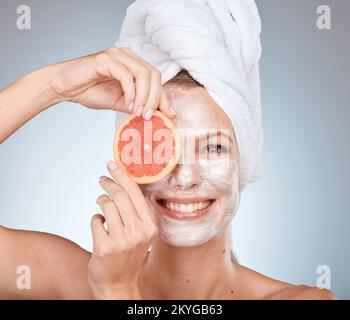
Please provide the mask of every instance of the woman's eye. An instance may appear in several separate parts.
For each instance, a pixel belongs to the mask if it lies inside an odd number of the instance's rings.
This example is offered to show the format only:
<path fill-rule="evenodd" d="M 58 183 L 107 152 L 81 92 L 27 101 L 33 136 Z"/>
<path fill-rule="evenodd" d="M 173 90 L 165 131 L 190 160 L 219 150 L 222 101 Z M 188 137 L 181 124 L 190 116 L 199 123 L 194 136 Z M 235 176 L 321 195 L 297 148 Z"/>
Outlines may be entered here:
<path fill-rule="evenodd" d="M 223 153 L 223 149 L 221 145 L 208 145 L 207 148 L 208 153 L 212 153 L 221 154 L 222 151 Z"/>
<path fill-rule="evenodd" d="M 227 156 L 229 148 L 222 144 L 218 144 L 214 143 L 212 144 L 208 144 L 202 148 L 201 148 L 199 152 L 200 158 L 204 159 L 208 159 L 212 160 L 217 159 L 221 159 Z"/>

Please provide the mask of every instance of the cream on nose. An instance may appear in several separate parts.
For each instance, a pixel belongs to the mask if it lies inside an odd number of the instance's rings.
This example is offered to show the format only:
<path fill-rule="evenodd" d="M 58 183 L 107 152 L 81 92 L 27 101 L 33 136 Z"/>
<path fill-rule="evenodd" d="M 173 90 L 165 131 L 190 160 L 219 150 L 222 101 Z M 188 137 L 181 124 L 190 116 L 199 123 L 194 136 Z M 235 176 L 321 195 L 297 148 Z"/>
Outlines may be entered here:
<path fill-rule="evenodd" d="M 173 188 L 178 189 L 184 190 L 199 187 L 202 181 L 199 168 L 195 165 L 190 165 L 178 164 L 171 174 L 169 179 L 169 183 Z"/>

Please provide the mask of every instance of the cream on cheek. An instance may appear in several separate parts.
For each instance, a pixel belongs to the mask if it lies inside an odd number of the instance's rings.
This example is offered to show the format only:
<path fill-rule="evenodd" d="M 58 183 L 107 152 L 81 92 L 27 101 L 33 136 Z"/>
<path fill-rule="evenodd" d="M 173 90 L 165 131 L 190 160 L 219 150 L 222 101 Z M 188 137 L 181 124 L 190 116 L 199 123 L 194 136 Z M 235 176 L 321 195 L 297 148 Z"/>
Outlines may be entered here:
<path fill-rule="evenodd" d="M 201 183 L 197 187 L 179 191 L 171 185 L 171 177 L 166 177 L 161 181 L 157 183 L 143 187 L 143 191 L 145 195 L 151 202 L 155 208 L 158 221 L 159 236 L 164 241 L 175 246 L 197 246 L 210 240 L 223 230 L 233 218 L 238 207 L 240 198 L 238 185 L 238 165 L 236 161 L 228 158 L 223 159 L 213 160 L 198 160 L 195 166 L 190 166 L 182 165 L 182 169 L 176 171 L 175 175 L 183 175 L 176 178 L 180 181 L 188 181 L 191 179 Z M 211 199 L 215 200 L 204 215 L 192 220 L 180 220 L 163 215 L 155 199 L 161 197 L 171 197 L 180 199 L 185 196 L 189 197 Z M 196 177 L 193 175 L 200 175 Z"/>

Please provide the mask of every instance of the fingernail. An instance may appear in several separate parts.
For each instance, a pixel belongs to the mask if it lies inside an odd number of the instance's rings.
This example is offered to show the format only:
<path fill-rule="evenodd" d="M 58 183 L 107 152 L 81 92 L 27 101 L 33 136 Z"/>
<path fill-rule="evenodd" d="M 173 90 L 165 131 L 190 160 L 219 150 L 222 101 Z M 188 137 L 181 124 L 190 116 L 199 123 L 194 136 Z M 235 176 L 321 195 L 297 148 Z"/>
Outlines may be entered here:
<path fill-rule="evenodd" d="M 137 109 L 136 114 L 138 116 L 140 116 L 141 115 L 143 110 L 143 106 L 141 106 Z"/>
<path fill-rule="evenodd" d="M 109 178 L 105 176 L 102 176 L 97 180 L 101 183 L 107 180 Z"/>
<path fill-rule="evenodd" d="M 117 167 L 114 161 L 109 161 L 107 165 L 107 167 L 111 170 L 115 170 Z"/>
<path fill-rule="evenodd" d="M 132 111 L 133 107 L 133 102 L 131 102 L 128 107 L 128 110 L 131 111 Z"/>
<path fill-rule="evenodd" d="M 109 178 L 105 176 L 101 176 L 99 179 L 99 183 L 101 184 L 102 183 L 107 179 Z"/>
<path fill-rule="evenodd" d="M 149 109 L 145 114 L 145 120 L 150 120 L 152 116 L 154 111 L 152 110 L 154 109 Z"/>
<path fill-rule="evenodd" d="M 169 108 L 170 112 L 174 114 L 175 116 L 176 114 L 176 113 L 170 106 Z"/>

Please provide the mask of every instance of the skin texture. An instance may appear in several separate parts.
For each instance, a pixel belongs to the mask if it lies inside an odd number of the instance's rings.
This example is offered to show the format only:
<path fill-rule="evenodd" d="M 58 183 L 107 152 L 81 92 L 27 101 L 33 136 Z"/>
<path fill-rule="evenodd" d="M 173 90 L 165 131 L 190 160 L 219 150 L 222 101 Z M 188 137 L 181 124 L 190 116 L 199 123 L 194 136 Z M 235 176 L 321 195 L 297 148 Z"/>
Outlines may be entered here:
<path fill-rule="evenodd" d="M 113 49 L 105 52 L 76 59 L 35 71 L 0 92 L 0 141 L 3 141 L 34 115 L 63 100 L 73 101 L 97 109 L 114 109 L 127 112 L 129 101 L 133 99 L 133 106 L 143 104 L 154 109 L 158 108 L 171 115 L 169 104 L 179 115 L 175 122 L 178 127 L 188 127 L 198 131 L 199 124 L 192 120 L 200 118 L 200 126 L 223 126 L 231 129 L 232 147 L 229 156 L 229 165 L 223 169 L 214 165 L 211 177 L 204 174 L 209 163 L 203 163 L 202 174 L 198 174 L 198 167 L 179 164 L 167 178 L 168 188 L 164 189 L 165 180 L 150 188 L 141 189 L 119 168 L 112 161 L 107 165 L 110 177 L 102 176 L 99 182 L 105 193 L 96 199 L 102 211 L 92 217 L 91 224 L 93 243 L 93 253 L 88 252 L 68 240 L 51 234 L 16 230 L 0 227 L 0 289 L 0 298 L 5 299 L 334 299 L 333 294 L 328 291 L 304 286 L 295 286 L 268 278 L 231 261 L 229 247 L 228 228 L 239 203 L 238 183 L 237 178 L 238 154 L 229 120 L 219 107 L 201 87 L 184 91 L 169 87 L 164 89 L 150 76 L 155 73 L 142 60 L 122 51 Z M 158 223 L 163 214 L 154 201 L 162 188 L 167 193 L 175 187 L 188 195 L 204 192 L 217 200 L 210 210 L 211 221 L 215 226 L 209 233 L 197 231 L 202 222 L 195 223 L 188 228 L 196 233 L 191 245 L 184 245 L 176 233 L 180 228 L 172 226 L 167 227 L 167 236 L 160 236 L 164 226 Z M 24 264 L 30 266 L 32 273 L 32 290 L 20 290 L 16 288 L 17 266 Z M 143 79 L 137 91 L 137 81 L 130 81 L 129 73 L 136 79 Z M 232 178 L 228 180 L 225 173 L 230 173 Z M 130 70 L 136 65 L 140 67 L 136 70 Z M 152 250 L 146 253 L 151 244 Z M 17 96 L 23 97 L 19 102 Z"/>

